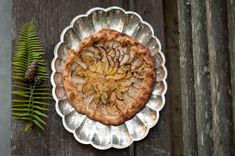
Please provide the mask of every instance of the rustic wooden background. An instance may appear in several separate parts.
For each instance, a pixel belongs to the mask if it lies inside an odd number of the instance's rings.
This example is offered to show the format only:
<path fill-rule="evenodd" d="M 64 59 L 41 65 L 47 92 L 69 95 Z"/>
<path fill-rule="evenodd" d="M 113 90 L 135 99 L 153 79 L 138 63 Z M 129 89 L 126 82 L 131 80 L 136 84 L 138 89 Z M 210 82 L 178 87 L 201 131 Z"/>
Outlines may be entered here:
<path fill-rule="evenodd" d="M 183 146 L 183 151 L 184 155 L 211 155 L 220 156 L 235 155 L 234 146 L 234 130 L 233 125 L 235 125 L 235 102 L 234 74 L 235 70 L 234 62 L 235 44 L 234 39 L 235 33 L 234 29 L 235 25 L 234 19 L 235 15 L 235 5 L 234 0 L 194 0 L 188 1 L 182 0 L 178 0 L 179 41 L 180 65 L 181 93 L 182 108 Z"/>
<path fill-rule="evenodd" d="M 161 112 L 161 116 L 157 125 L 153 128 L 145 139 L 139 142 L 136 142 L 128 148 L 121 150 L 111 149 L 104 151 L 97 150 L 89 145 L 83 145 L 77 142 L 70 133 L 65 130 L 62 125 L 61 118 L 56 114 L 52 100 L 49 113 L 47 132 L 42 133 L 35 129 L 28 133 L 22 132 L 22 123 L 12 119 L 11 128 L 11 154 L 16 156 L 27 155 L 31 156 L 44 155 L 62 156 L 66 155 L 79 155 L 83 156 L 88 155 L 127 155 L 131 156 L 160 155 L 165 156 L 169 155 L 182 156 L 213 155 L 217 156 L 230 155 L 235 155 L 234 147 L 235 139 L 235 58 L 235 4 L 234 0 L 180 0 L 176 1 L 168 0 L 13 0 L 12 11 L 13 38 L 12 43 L 12 48 L 14 51 L 17 32 L 22 25 L 33 17 L 35 18 L 40 39 L 46 51 L 46 55 L 48 66 L 48 71 L 51 72 L 50 68 L 50 64 L 53 57 L 53 51 L 54 47 L 59 40 L 60 33 L 76 15 L 84 13 L 93 7 L 100 7 L 119 6 L 127 10 L 132 10 L 137 12 L 148 22 L 153 26 L 156 34 L 161 41 L 166 58 L 166 64 L 168 71 L 168 91 L 166 97 L 166 104 L 164 108 Z"/>

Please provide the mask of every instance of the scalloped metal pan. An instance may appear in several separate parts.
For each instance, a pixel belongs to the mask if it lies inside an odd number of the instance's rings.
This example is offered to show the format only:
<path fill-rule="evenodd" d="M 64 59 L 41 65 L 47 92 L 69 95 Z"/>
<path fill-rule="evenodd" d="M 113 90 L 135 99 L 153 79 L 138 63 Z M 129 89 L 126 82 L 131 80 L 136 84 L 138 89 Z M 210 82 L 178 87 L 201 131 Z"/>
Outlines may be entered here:
<path fill-rule="evenodd" d="M 105 9 L 96 7 L 90 10 L 85 14 L 76 16 L 71 22 L 69 26 L 64 29 L 60 37 L 60 42 L 55 47 L 53 60 L 51 64 L 52 71 L 51 78 L 51 83 L 53 87 L 52 92 L 53 97 L 55 100 L 55 108 L 59 116 L 61 116 L 64 128 L 74 135 L 75 139 L 82 144 L 90 144 L 98 149 L 104 150 L 112 147 L 120 149 L 125 148 L 132 144 L 135 141 L 142 140 L 148 133 L 151 128 L 156 125 L 160 117 L 159 112 L 164 107 L 165 101 L 165 94 L 167 90 L 167 86 L 166 82 L 167 72 L 165 65 L 165 57 L 161 50 L 161 45 L 159 39 L 154 35 L 154 31 L 150 24 L 142 20 L 140 15 L 131 11 L 126 11 L 121 8 L 113 6 Z M 156 82 L 150 99 L 143 110 L 136 114 L 135 117 L 127 121 L 123 124 L 119 126 L 104 125 L 96 121 L 90 119 L 84 115 L 77 112 L 75 110 L 68 102 L 61 77 L 61 73 L 63 70 L 66 53 L 69 49 L 73 49 L 77 47 L 82 39 L 89 36 L 89 35 L 102 29 L 103 28 L 110 28 L 127 34 L 135 38 L 144 45 L 150 49 L 152 55 L 155 59 Z"/>

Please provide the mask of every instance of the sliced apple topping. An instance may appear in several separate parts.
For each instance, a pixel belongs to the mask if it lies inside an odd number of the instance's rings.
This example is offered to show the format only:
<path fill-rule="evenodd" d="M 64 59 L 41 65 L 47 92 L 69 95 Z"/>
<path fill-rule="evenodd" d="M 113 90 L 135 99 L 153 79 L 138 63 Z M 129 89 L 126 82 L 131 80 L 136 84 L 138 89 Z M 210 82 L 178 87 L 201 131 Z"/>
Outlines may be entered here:
<path fill-rule="evenodd" d="M 130 55 L 126 53 L 126 55 L 125 53 L 121 61 L 120 60 L 120 64 L 121 66 L 128 62 L 130 58 Z"/>
<path fill-rule="evenodd" d="M 131 66 L 131 70 L 133 70 L 137 68 L 143 64 L 143 59 L 140 57 L 136 57 L 133 61 Z"/>
<path fill-rule="evenodd" d="M 104 104 L 108 103 L 107 102 L 107 99 L 108 97 L 106 92 L 104 92 L 103 94 L 102 92 L 101 99 Z"/>
<path fill-rule="evenodd" d="M 138 89 L 142 88 L 142 83 L 144 82 L 139 80 L 137 81 L 133 84 L 133 88 L 134 87 Z"/>
<path fill-rule="evenodd" d="M 119 114 L 117 109 L 112 105 L 110 104 L 106 105 L 105 104 L 106 110 L 108 113 L 108 114 L 113 115 L 114 115 L 114 116 Z"/>
<path fill-rule="evenodd" d="M 154 73 L 154 63 L 148 49 L 136 41 L 129 37 L 114 31 L 115 30 L 102 30 L 101 33 L 94 34 L 89 37 L 82 40 L 79 46 L 76 50 L 72 51 L 65 63 L 65 68 L 62 75 L 62 79 L 69 101 L 77 111 L 86 115 L 90 118 L 99 121 L 104 124 L 115 125 L 121 124 L 130 118 L 141 109 L 148 100 L 146 95 L 151 93 L 146 88 L 151 89 L 155 77 Z"/>
<path fill-rule="evenodd" d="M 137 96 L 138 90 L 136 88 L 132 87 L 130 87 L 127 93 L 130 97 L 135 98 L 133 97 Z"/>
<path fill-rule="evenodd" d="M 109 66 L 108 71 L 107 70 L 106 74 L 111 72 L 113 69 L 115 65 L 115 64 L 112 57 L 108 55 L 107 57 Z"/>
<path fill-rule="evenodd" d="M 123 68 L 122 70 L 122 67 L 118 69 L 117 72 L 119 74 L 126 74 L 126 72 Z"/>
<path fill-rule="evenodd" d="M 118 73 L 126 73 L 127 74 L 130 70 L 130 66 L 129 65 L 125 65 L 120 67 L 119 66 Z"/>
<path fill-rule="evenodd" d="M 107 73 L 109 69 L 109 62 L 106 55 L 104 57 L 103 55 L 102 62 L 103 64 L 102 65 L 104 69 L 104 73 Z"/>
<path fill-rule="evenodd" d="M 119 58 L 118 59 L 120 63 L 122 59 L 123 59 L 124 55 L 125 54 L 121 48 L 118 48 L 117 51 L 119 51 Z"/>
<path fill-rule="evenodd" d="M 94 56 L 99 56 L 97 57 L 101 58 L 100 52 L 98 47 L 96 46 L 91 46 L 89 47 L 88 47 L 85 49 L 92 52 L 96 55 Z"/>
<path fill-rule="evenodd" d="M 113 46 L 113 40 L 108 40 L 110 41 L 106 41 L 104 45 L 104 48 L 107 50 L 105 51 L 110 51 Z"/>
<path fill-rule="evenodd" d="M 86 50 L 82 52 L 82 55 L 81 53 L 82 58 L 86 58 L 94 60 L 95 59 L 101 59 L 101 57 L 98 52 L 94 51 L 92 51 Z"/>
<path fill-rule="evenodd" d="M 136 54 L 135 53 L 133 50 L 130 50 L 129 55 L 130 55 L 129 58 L 128 63 L 131 63 L 134 59 Z"/>
<path fill-rule="evenodd" d="M 115 52 L 114 61 L 118 61 L 120 56 L 121 55 L 119 50 L 115 50 Z"/>
<path fill-rule="evenodd" d="M 124 99 L 124 95 L 121 91 L 117 90 L 116 91 L 116 95 L 117 99 L 122 100 Z"/>
<path fill-rule="evenodd" d="M 90 102 L 91 103 L 92 103 L 94 96 L 94 94 L 91 95 L 84 98 L 83 99 L 83 100 L 79 102 L 82 103 L 82 108 L 80 108 L 84 111 L 88 109 L 89 109 Z"/>
<path fill-rule="evenodd" d="M 134 77 L 138 78 L 139 79 L 143 79 L 145 75 L 145 72 L 143 71 L 138 71 L 134 73 Z"/>
<path fill-rule="evenodd" d="M 76 70 L 78 68 L 78 64 L 77 63 L 74 63 L 70 64 L 70 67 L 72 71 Z"/>
<path fill-rule="evenodd" d="M 97 109 L 97 105 L 94 101 L 94 100 L 90 103 L 89 108 L 91 110 L 96 110 Z M 94 112 L 95 114 L 95 111 Z"/>
<path fill-rule="evenodd" d="M 125 80 L 124 79 L 121 83 L 122 86 L 126 87 L 130 87 L 131 86 L 133 82 L 129 79 Z"/>
<path fill-rule="evenodd" d="M 108 115 L 110 113 L 107 112 L 106 105 L 102 104 L 101 105 L 101 110 L 103 114 Z"/>
<path fill-rule="evenodd" d="M 104 47 L 104 42 L 102 41 L 99 42 L 95 44 L 100 47 Z"/>
<path fill-rule="evenodd" d="M 116 63 L 113 69 L 107 72 L 106 74 L 109 75 L 113 75 L 117 72 L 118 68 L 118 63 Z"/>
<path fill-rule="evenodd" d="M 90 95 L 84 98 L 83 100 L 83 104 L 86 104 L 87 105 L 92 102 L 93 98 L 94 98 L 94 94 L 93 94 L 91 95 Z"/>
<path fill-rule="evenodd" d="M 143 61 L 141 65 L 137 68 L 138 71 L 142 70 L 146 67 L 146 63 Z"/>
<path fill-rule="evenodd" d="M 84 83 L 82 87 L 82 90 L 83 94 L 84 94 L 92 89 L 92 85 L 91 82 L 87 81 L 89 82 Z"/>
<path fill-rule="evenodd" d="M 128 79 L 132 77 L 132 76 L 131 72 L 128 72 L 125 77 L 125 79 Z"/>
<path fill-rule="evenodd" d="M 116 98 L 116 93 L 114 92 L 112 92 L 109 98 L 110 102 L 113 103 L 116 101 L 117 97 Z"/>
<path fill-rule="evenodd" d="M 87 69 L 87 65 L 83 62 L 81 60 L 79 57 L 75 57 L 74 61 L 80 65 L 83 69 Z"/>
<path fill-rule="evenodd" d="M 114 58 L 116 54 L 116 50 L 114 48 L 110 48 L 112 49 L 108 52 L 108 55 L 112 57 L 113 58 Z"/>
<path fill-rule="evenodd" d="M 94 58 L 94 55 L 93 57 L 92 52 L 88 51 L 85 52 L 85 51 L 81 53 L 81 60 L 86 63 L 87 63 L 91 62 Z"/>
<path fill-rule="evenodd" d="M 80 97 L 79 105 L 85 105 L 82 107 L 83 111 L 87 110 L 90 114 L 88 115 L 93 116 L 97 113 L 102 113 L 105 115 L 109 115 L 113 116 L 118 115 L 127 111 L 127 109 L 132 107 L 132 103 L 135 97 L 138 96 L 138 91 L 142 88 L 143 80 L 145 76 L 145 72 L 147 67 L 147 63 L 140 54 L 138 54 L 125 43 L 121 43 L 113 40 L 110 40 L 100 44 L 95 44 L 91 46 L 83 48 L 85 49 L 77 54 L 74 58 L 74 63 L 69 66 L 72 71 L 67 78 L 77 87 L 77 93 L 79 93 Z M 90 110 L 96 110 L 93 112 Z"/>
<path fill-rule="evenodd" d="M 103 74 L 104 69 L 103 71 L 103 69 L 102 62 L 97 62 L 99 63 L 96 63 L 97 68 L 96 71 L 97 73 L 102 74 Z"/>
<path fill-rule="evenodd" d="M 86 79 L 80 76 L 73 76 L 72 78 L 71 76 L 71 81 L 72 81 L 76 84 L 84 84 L 86 81 Z"/>
<path fill-rule="evenodd" d="M 126 92 L 130 89 L 128 87 L 120 86 L 119 85 L 117 89 L 122 92 Z"/>
<path fill-rule="evenodd" d="M 96 93 L 94 86 L 93 86 L 90 88 L 91 89 L 84 93 L 85 98 L 86 97 Z"/>
<path fill-rule="evenodd" d="M 131 77 L 130 76 L 129 81 L 133 82 L 133 83 L 137 81 L 137 78 L 133 77 Z"/>
<path fill-rule="evenodd" d="M 106 52 L 104 48 L 102 47 L 98 47 L 99 50 L 101 54 L 102 60 L 105 58 L 106 58 Z"/>
<path fill-rule="evenodd" d="M 125 54 L 130 53 L 128 52 L 130 48 L 128 47 L 130 46 L 124 45 L 123 44 L 121 48 L 120 48 L 123 52 Z"/>
<path fill-rule="evenodd" d="M 115 75 L 107 76 L 105 77 L 109 79 L 119 80 L 125 77 L 126 74 L 116 73 Z"/>
<path fill-rule="evenodd" d="M 95 72 L 96 72 L 97 68 L 98 67 L 94 64 L 92 64 L 88 67 L 90 71 Z"/>
<path fill-rule="evenodd" d="M 113 48 L 116 49 L 122 45 L 118 42 L 116 41 L 115 41 L 113 43 Z"/>
<path fill-rule="evenodd" d="M 124 94 L 124 102 L 127 107 L 130 106 L 131 102 L 132 103 L 133 100 L 134 99 L 129 96 L 130 95 Z"/>
<path fill-rule="evenodd" d="M 72 64 L 74 65 L 71 65 L 72 70 L 71 71 L 71 76 L 75 76 L 79 74 L 78 73 L 82 70 L 84 69 L 76 63 Z"/>
<path fill-rule="evenodd" d="M 120 111 L 125 110 L 126 105 L 125 104 L 123 100 L 117 100 L 115 104 L 116 104 L 116 105 L 119 110 Z M 122 111 L 122 113 L 123 113 L 123 112 Z"/>
<path fill-rule="evenodd" d="M 84 84 L 76 84 L 77 86 L 77 90 L 78 92 L 82 91 L 83 85 Z"/>

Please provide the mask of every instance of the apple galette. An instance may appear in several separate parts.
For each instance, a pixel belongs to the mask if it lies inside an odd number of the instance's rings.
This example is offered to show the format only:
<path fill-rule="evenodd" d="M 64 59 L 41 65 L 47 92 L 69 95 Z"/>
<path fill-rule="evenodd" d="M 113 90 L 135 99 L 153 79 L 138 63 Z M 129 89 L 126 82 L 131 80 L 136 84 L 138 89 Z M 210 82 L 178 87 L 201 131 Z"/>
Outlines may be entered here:
<path fill-rule="evenodd" d="M 76 50 L 70 50 L 68 53 L 62 78 L 69 102 L 77 111 L 86 115 L 92 119 L 107 125 L 119 125 L 132 118 L 137 113 L 142 110 L 149 99 L 155 82 L 154 62 L 149 50 L 135 39 L 125 34 L 109 29 L 103 29 L 82 40 L 79 46 Z"/>

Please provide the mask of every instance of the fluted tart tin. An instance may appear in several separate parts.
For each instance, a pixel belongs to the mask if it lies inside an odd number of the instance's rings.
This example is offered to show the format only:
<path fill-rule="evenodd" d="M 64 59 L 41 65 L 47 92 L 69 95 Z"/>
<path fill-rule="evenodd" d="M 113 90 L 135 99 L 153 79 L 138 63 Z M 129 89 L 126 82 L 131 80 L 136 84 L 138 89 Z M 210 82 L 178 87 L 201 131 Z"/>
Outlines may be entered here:
<path fill-rule="evenodd" d="M 55 46 L 54 53 L 54 57 L 51 64 L 52 71 L 51 78 L 51 83 L 53 87 L 52 94 L 55 101 L 55 109 L 59 116 L 61 116 L 64 128 L 74 135 L 75 139 L 82 144 L 90 144 L 98 149 L 104 150 L 112 147 L 120 149 L 128 147 L 135 141 L 142 140 L 148 133 L 151 128 L 156 125 L 160 117 L 159 111 L 164 107 L 165 101 L 165 94 L 167 90 L 167 85 L 166 81 L 167 75 L 167 71 L 165 65 L 165 57 L 161 50 L 161 44 L 158 38 L 154 35 L 154 31 L 150 24 L 142 20 L 140 15 L 131 11 L 126 11 L 119 7 L 114 6 L 105 9 L 96 7 L 91 9 L 85 14 L 76 16 L 71 22 L 69 26 L 64 29 L 60 37 L 60 42 Z M 155 62 L 155 66 L 156 80 L 152 94 L 144 109 L 137 113 L 133 118 L 118 126 L 105 125 L 97 121 L 92 120 L 85 115 L 79 113 L 69 104 L 61 77 L 66 60 L 65 56 L 70 49 L 74 49 L 79 46 L 79 41 L 104 28 L 109 28 L 126 34 L 135 38 L 136 39 L 150 50 Z"/>

